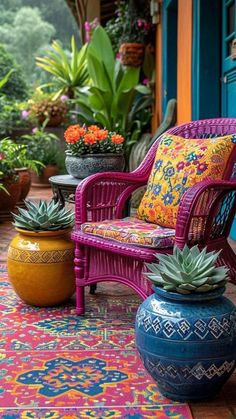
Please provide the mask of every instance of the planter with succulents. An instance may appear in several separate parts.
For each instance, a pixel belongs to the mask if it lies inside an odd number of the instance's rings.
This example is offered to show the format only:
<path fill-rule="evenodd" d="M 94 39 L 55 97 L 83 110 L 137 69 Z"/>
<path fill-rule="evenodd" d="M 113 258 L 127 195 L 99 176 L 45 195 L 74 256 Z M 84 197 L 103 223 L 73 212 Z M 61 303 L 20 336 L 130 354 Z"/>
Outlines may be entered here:
<path fill-rule="evenodd" d="M 60 209 L 58 203 L 42 201 L 36 203 L 29 201 L 25 201 L 26 209 L 18 208 L 19 213 L 14 215 L 14 222 L 13 224 L 18 232 L 9 245 L 7 262 L 8 268 L 9 279 L 17 295 L 26 303 L 37 306 L 51 306 L 62 303 L 70 298 L 74 292 L 75 286 L 73 263 L 74 253 L 74 246 L 69 236 L 74 220 L 74 214 L 64 208 Z"/>
<path fill-rule="evenodd" d="M 200 252 L 197 246 L 190 249 L 186 246 L 182 252 L 176 246 L 172 255 L 157 254 L 158 263 L 147 264 L 147 276 L 153 283 L 154 293 L 143 302 L 138 310 L 136 318 L 136 344 L 145 368 L 156 382 L 163 395 L 174 400 L 183 401 L 194 401 L 207 399 L 216 395 L 235 369 L 236 341 L 236 312 L 234 304 L 223 295 L 227 278 L 227 268 L 215 266 L 218 253 L 213 252 L 207 253 L 205 249 Z"/>

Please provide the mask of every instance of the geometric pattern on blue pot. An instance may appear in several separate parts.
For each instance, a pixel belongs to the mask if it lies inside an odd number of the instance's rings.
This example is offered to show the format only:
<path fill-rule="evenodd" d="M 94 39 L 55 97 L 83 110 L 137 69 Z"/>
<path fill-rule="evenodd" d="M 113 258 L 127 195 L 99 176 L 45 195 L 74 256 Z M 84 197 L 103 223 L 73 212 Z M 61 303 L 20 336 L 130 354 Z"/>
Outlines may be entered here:
<path fill-rule="evenodd" d="M 171 319 L 164 319 L 158 316 L 152 314 L 148 311 L 141 307 L 140 307 L 137 313 L 136 321 L 139 328 L 143 328 L 145 332 L 153 332 L 155 336 L 176 339 L 192 340 L 197 337 L 203 340 L 207 337 L 211 339 L 217 339 L 230 336 L 233 331 L 235 323 L 235 313 L 226 315 L 219 318 L 210 318 L 208 322 L 206 320 L 200 319 L 195 320 L 192 324 L 186 319 L 182 318 L 173 322 Z"/>
<path fill-rule="evenodd" d="M 184 380 L 191 380 L 194 378 L 198 380 L 202 380 L 203 376 L 209 380 L 213 379 L 215 376 L 220 377 L 224 374 L 229 373 L 234 369 L 235 365 L 235 361 L 233 360 L 229 362 L 225 361 L 217 366 L 216 363 L 209 364 L 206 369 L 200 361 L 190 367 L 187 365 L 179 365 L 177 366 L 173 364 L 159 361 L 158 363 L 153 363 L 148 357 L 145 359 L 143 359 L 145 367 L 149 371 L 152 376 L 162 377 L 166 379 L 170 379 L 178 381 L 181 383 L 181 377 L 184 377 Z"/>

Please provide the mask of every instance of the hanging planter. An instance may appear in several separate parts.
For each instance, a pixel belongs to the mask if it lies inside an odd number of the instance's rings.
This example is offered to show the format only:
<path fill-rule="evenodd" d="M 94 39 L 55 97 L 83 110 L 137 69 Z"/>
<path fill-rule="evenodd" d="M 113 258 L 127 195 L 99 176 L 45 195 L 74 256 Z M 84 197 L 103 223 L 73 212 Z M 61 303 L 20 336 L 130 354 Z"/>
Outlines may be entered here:
<path fill-rule="evenodd" d="M 143 64 L 145 48 L 145 44 L 141 43 L 122 43 L 119 49 L 121 64 L 128 66 L 139 67 Z"/>

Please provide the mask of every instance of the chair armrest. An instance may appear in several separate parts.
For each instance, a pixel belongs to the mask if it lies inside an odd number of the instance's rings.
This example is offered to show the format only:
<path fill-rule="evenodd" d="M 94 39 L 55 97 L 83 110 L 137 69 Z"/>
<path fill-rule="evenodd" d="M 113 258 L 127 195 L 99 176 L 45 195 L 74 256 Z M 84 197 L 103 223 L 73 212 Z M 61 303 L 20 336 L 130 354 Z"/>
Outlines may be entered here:
<path fill-rule="evenodd" d="M 137 171 L 129 173 L 117 172 L 105 172 L 92 175 L 82 181 L 77 187 L 75 197 L 75 209 L 76 225 L 78 226 L 87 221 L 99 221 L 122 217 L 125 204 L 133 191 L 147 183 L 148 173 L 139 174 Z"/>
<path fill-rule="evenodd" d="M 180 203 L 177 217 L 176 230 L 176 243 L 181 249 L 186 244 L 192 245 L 197 244 L 205 246 L 216 240 L 219 241 L 227 239 L 234 218 L 236 207 L 236 181 L 217 181 L 207 180 L 201 182 L 187 190 L 183 196 Z"/>

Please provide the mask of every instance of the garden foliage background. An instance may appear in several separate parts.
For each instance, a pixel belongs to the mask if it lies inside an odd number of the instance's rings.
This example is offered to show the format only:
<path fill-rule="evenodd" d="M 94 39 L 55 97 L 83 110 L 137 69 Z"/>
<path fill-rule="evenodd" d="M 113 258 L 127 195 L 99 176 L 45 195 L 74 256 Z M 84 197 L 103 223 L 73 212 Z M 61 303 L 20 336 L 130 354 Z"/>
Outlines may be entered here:
<path fill-rule="evenodd" d="M 66 0 L 1 0 L 0 5 L 0 38 L 1 42 L 7 51 L 11 53 L 18 63 L 22 68 L 28 84 L 41 84 L 47 80 L 47 74 L 35 65 L 35 57 L 39 55 L 44 55 L 44 53 L 54 39 L 59 40 L 65 50 L 69 49 L 71 36 L 75 36 L 76 43 L 79 49 L 81 44 L 78 27 L 72 14 L 65 1 Z M 3 76 L 0 68 L 0 78 Z"/>

